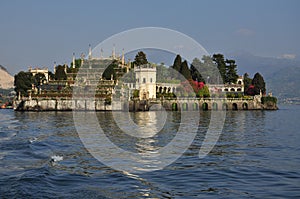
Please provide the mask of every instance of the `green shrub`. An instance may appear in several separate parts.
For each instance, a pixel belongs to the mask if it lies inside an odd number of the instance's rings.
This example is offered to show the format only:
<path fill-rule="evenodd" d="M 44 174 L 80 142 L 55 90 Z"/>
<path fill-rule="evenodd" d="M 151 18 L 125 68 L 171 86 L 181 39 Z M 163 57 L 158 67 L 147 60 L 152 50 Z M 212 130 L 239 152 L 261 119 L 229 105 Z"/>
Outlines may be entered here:
<path fill-rule="evenodd" d="M 261 98 L 262 104 L 268 104 L 266 103 L 271 102 L 275 104 L 277 103 L 277 98 L 272 96 L 265 96 Z"/>
<path fill-rule="evenodd" d="M 139 96 L 139 90 L 135 89 L 133 92 L 133 96 L 134 98 L 138 98 Z"/>

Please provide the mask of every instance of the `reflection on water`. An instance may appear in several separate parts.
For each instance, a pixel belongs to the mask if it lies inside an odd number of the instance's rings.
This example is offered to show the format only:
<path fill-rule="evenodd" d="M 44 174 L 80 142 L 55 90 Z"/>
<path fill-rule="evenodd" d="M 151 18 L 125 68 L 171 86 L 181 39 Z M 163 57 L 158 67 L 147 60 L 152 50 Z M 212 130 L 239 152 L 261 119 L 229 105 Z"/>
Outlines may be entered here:
<path fill-rule="evenodd" d="M 0 198 L 50 198 L 54 197 L 63 198 L 204 198 L 210 197 L 215 198 L 298 198 L 300 194 L 299 186 L 300 182 L 300 154 L 298 122 L 300 106 L 282 108 L 278 111 L 273 112 L 255 111 L 227 111 L 224 128 L 220 137 L 214 148 L 205 158 L 199 159 L 198 154 L 201 147 L 211 120 L 211 111 L 200 112 L 200 121 L 197 134 L 190 147 L 175 162 L 161 170 L 146 173 L 136 174 L 117 171 L 101 163 L 87 151 L 77 133 L 74 124 L 72 112 L 51 112 L 29 113 L 14 112 L 10 110 L 0 110 Z M 136 137 L 126 134 L 114 121 L 115 116 L 108 112 L 98 112 L 96 115 L 105 136 L 118 147 L 145 157 L 141 160 L 147 160 L 148 155 L 169 144 L 175 139 L 177 130 L 187 135 L 191 127 L 179 128 L 182 116 L 175 112 L 168 112 L 165 125 L 151 137 Z M 122 118 L 129 117 L 140 127 L 145 126 L 145 118 L 154 123 L 159 121 L 159 113 L 155 116 L 131 113 L 118 116 Z M 51 164 L 51 158 L 56 156 L 63 157 L 61 161 Z M 90 113 L 81 112 L 79 116 L 88 120 Z M 185 121 L 192 120 L 194 116 L 192 111 Z M 86 125 L 91 123 L 87 120 L 82 120 Z M 179 138 L 175 143 L 181 143 Z M 100 139 L 95 135 L 94 139 Z M 151 161 L 146 164 L 151 165 Z"/>
<path fill-rule="evenodd" d="M 166 122 L 161 131 L 155 132 L 154 136 L 141 136 L 136 137 L 126 134 L 131 131 L 137 131 L 136 126 L 140 126 L 138 124 L 143 124 L 150 120 L 150 115 L 153 124 L 160 123 L 155 119 L 160 117 L 161 113 L 160 111 L 157 112 L 133 114 L 133 119 L 137 124 L 129 125 L 122 121 L 128 121 L 128 113 L 121 112 L 117 113 L 106 114 L 106 118 L 104 119 L 98 114 L 91 112 L 74 112 L 74 116 L 75 126 L 79 134 L 81 140 L 89 152 L 96 158 L 103 163 L 120 171 L 135 172 L 139 172 L 151 171 L 161 169 L 170 164 L 182 155 L 192 142 L 196 134 L 198 128 L 199 116 L 186 113 L 181 113 L 180 121 L 173 118 L 174 113 L 171 112 L 167 113 Z M 119 124 L 126 125 L 125 127 L 128 131 L 123 132 L 123 127 Z M 142 135 L 144 132 L 137 132 Z M 147 131 L 151 131 L 148 126 Z M 162 137 L 165 137 L 169 139 L 163 139 Z M 119 121 L 115 121 L 117 117 Z M 108 126 L 108 121 L 110 125 Z"/>
<path fill-rule="evenodd" d="M 129 135 L 134 137 L 145 138 L 152 137 L 156 134 L 162 130 L 166 122 L 167 114 L 165 111 L 152 111 L 150 112 L 139 112 L 135 113 L 125 112 L 114 112 L 112 113 L 114 121 L 122 131 Z"/>

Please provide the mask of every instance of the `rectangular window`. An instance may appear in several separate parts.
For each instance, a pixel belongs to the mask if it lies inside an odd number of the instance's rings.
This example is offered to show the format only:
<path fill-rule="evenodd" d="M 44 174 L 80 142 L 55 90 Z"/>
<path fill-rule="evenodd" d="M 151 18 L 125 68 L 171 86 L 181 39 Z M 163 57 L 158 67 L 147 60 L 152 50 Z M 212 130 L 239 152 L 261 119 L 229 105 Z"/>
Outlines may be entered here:
<path fill-rule="evenodd" d="M 143 78 L 143 83 L 146 83 L 146 78 Z"/>

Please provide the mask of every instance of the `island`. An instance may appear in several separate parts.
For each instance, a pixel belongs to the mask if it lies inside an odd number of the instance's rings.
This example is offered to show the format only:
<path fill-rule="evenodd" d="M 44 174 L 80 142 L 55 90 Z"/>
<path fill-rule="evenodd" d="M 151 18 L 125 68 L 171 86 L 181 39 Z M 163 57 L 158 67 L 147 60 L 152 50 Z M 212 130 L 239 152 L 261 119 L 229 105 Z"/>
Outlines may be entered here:
<path fill-rule="evenodd" d="M 136 111 L 163 110 L 173 111 L 214 110 L 277 110 L 277 98 L 266 92 L 266 87 L 264 79 L 260 73 L 256 73 L 252 79 L 247 73 L 243 75 L 237 75 L 237 65 L 235 60 L 227 59 L 221 54 L 215 54 L 211 56 L 204 56 L 200 59 L 196 57 L 190 64 L 179 55 L 176 55 L 173 65 L 156 64 L 148 62 L 146 55 L 142 50 L 136 54 L 134 61 L 125 61 L 124 51 L 117 56 L 114 49 L 110 57 L 93 57 L 90 46 L 88 56 L 81 55 L 77 60 L 74 53 L 70 67 L 66 64 L 54 65 L 53 73 L 47 68 L 31 68 L 26 72 L 22 71 L 15 75 L 15 91 L 17 95 L 13 102 L 14 111 L 70 111 L 74 110 L 87 111 Z"/>

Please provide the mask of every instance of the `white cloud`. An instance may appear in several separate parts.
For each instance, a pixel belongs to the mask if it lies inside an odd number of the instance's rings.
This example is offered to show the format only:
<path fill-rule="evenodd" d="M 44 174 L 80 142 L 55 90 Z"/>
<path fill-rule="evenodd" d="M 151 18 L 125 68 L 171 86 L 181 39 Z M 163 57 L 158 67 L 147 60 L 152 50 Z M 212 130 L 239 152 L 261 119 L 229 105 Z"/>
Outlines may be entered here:
<path fill-rule="evenodd" d="M 296 55 L 294 54 L 281 54 L 283 55 L 279 56 L 279 58 L 288 59 L 295 59 L 296 57 Z"/>
<path fill-rule="evenodd" d="M 243 36 L 250 36 L 255 35 L 255 31 L 254 31 L 250 29 L 244 28 L 240 28 L 242 29 L 238 29 L 236 32 L 236 34 Z"/>

